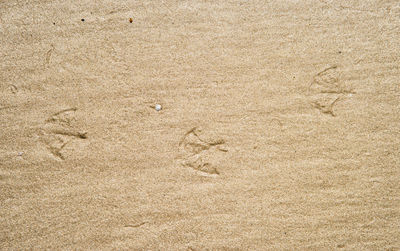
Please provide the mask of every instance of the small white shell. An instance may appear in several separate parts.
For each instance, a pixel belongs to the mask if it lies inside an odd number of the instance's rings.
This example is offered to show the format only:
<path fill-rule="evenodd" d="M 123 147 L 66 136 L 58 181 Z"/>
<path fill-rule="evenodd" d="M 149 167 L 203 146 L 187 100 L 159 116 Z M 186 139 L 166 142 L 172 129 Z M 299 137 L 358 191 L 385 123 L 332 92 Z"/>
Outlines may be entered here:
<path fill-rule="evenodd" d="M 159 111 L 163 108 L 162 107 L 160 104 L 156 104 L 155 106 L 155 110 L 158 111 Z"/>

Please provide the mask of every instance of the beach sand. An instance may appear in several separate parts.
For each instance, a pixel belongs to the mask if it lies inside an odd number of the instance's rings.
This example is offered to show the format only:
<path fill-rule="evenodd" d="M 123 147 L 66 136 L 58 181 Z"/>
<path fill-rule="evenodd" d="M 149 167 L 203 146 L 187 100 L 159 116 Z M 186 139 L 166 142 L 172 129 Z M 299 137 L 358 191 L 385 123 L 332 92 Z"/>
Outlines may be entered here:
<path fill-rule="evenodd" d="M 293 0 L 273 1 L 169 1 L 83 1 L 7 0 L 0 3 L 0 250 L 337 250 L 400 250 L 400 3 L 396 1 Z"/>

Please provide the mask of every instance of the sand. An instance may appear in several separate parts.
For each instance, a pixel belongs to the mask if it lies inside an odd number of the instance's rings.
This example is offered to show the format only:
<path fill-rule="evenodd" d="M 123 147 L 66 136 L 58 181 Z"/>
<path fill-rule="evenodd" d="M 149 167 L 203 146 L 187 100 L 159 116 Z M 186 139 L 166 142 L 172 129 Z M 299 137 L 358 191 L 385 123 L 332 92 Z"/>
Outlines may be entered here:
<path fill-rule="evenodd" d="M 337 250 L 400 250 L 400 2 L 395 0 L 343 1 L 307 1 L 303 0 L 269 1 L 174 1 L 83 1 L 7 0 L 0 3 L 0 250 Z M 163 109 L 154 109 L 158 103 Z"/>

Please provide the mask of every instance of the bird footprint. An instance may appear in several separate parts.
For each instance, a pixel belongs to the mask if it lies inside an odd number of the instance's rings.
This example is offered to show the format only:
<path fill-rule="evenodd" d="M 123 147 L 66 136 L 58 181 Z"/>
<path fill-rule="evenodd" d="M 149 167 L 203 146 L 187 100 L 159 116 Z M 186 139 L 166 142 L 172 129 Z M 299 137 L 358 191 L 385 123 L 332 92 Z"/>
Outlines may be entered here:
<path fill-rule="evenodd" d="M 184 167 L 188 167 L 201 172 L 204 174 L 216 175 L 220 174 L 216 167 L 215 167 L 213 163 L 214 155 L 215 150 L 223 152 L 229 151 L 224 147 L 225 143 L 225 140 L 218 138 L 205 139 L 201 136 L 202 132 L 202 128 L 195 127 L 190 130 L 186 132 L 179 144 L 183 157 L 181 163 Z"/>

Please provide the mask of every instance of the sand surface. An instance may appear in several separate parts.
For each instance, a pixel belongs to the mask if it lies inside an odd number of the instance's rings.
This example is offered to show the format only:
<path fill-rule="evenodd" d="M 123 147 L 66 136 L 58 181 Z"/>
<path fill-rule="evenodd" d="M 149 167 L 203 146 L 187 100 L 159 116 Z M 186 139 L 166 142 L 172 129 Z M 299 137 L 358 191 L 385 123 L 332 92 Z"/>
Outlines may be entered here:
<path fill-rule="evenodd" d="M 0 0 L 0 250 L 287 250 L 400 250 L 400 2 L 396 0 L 342 1 L 325 0 L 239 1 L 196 0 L 120 1 Z M 155 105 L 160 104 L 163 108 L 156 112 Z"/>

